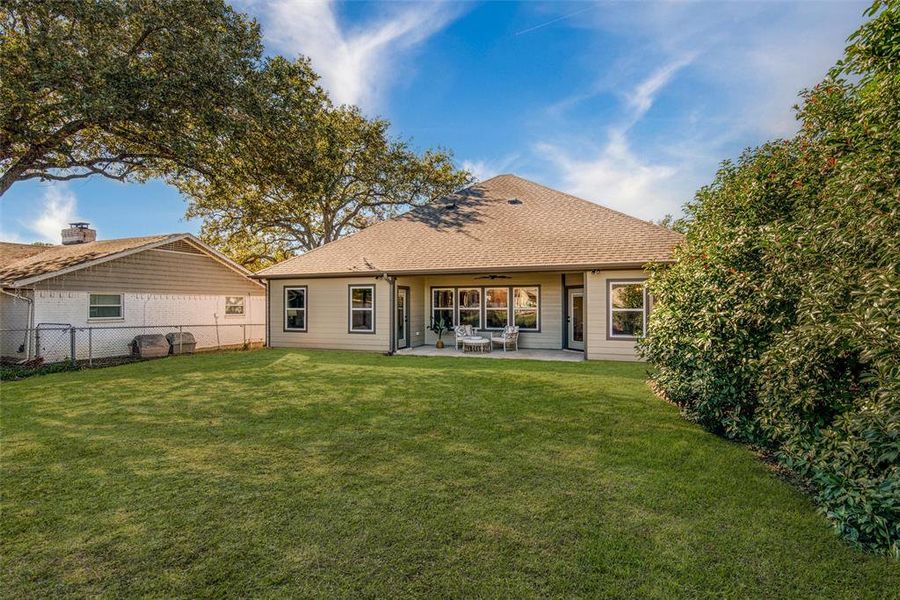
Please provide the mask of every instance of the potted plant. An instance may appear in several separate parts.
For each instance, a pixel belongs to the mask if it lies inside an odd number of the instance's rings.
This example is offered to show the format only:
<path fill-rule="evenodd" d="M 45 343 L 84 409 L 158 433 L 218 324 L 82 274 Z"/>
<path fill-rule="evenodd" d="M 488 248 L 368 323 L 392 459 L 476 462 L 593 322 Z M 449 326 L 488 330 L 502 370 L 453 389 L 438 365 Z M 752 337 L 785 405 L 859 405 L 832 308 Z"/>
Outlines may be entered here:
<path fill-rule="evenodd" d="M 444 343 L 441 338 L 443 334 L 447 332 L 448 328 L 448 325 L 442 317 L 432 322 L 428 329 L 435 333 L 437 340 L 435 346 L 437 348 L 444 348 Z"/>

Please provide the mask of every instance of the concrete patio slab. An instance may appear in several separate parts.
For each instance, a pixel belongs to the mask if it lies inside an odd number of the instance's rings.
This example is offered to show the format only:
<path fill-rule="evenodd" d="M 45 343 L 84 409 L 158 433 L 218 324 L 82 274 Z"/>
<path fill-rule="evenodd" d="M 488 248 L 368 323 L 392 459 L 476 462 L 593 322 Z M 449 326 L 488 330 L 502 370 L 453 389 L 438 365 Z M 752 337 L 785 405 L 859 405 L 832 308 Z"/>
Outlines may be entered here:
<path fill-rule="evenodd" d="M 518 359 L 548 361 L 580 362 L 584 360 L 584 353 L 579 351 L 563 350 L 529 349 L 520 349 L 516 351 L 509 351 L 505 352 L 501 349 L 496 349 L 490 352 L 464 352 L 450 345 L 440 350 L 431 345 L 424 345 L 411 348 L 405 348 L 397 351 L 396 355 L 407 356 L 469 357 L 474 358 L 499 359 Z"/>

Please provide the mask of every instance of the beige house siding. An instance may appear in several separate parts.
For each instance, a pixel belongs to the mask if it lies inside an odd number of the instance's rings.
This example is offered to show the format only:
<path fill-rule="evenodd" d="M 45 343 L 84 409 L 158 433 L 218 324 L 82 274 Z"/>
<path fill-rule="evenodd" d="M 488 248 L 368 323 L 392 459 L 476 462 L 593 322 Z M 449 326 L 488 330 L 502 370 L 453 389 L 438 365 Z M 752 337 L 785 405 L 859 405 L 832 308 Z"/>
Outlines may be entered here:
<path fill-rule="evenodd" d="M 274 347 L 285 347 L 376 351 L 387 352 L 389 348 L 390 322 L 390 284 L 382 279 L 377 280 L 373 277 L 345 278 L 312 278 L 271 280 L 269 302 L 269 344 Z M 349 333 L 349 285 L 375 285 L 375 333 Z M 307 332 L 284 331 L 284 287 L 305 286 L 307 290 Z M 411 323 L 414 332 L 416 327 Z"/>
<path fill-rule="evenodd" d="M 189 252 L 151 249 L 38 282 L 29 287 L 39 290 L 102 292 L 127 292 L 211 295 L 242 295 L 265 296 L 264 287 L 208 255 Z"/>
<path fill-rule="evenodd" d="M 519 344 L 520 348 L 551 349 L 562 349 L 562 274 L 557 272 L 536 272 L 534 273 L 505 273 L 506 279 L 480 279 L 473 275 L 435 276 L 423 277 L 423 299 L 424 325 L 430 324 L 431 314 L 431 289 L 438 287 L 487 287 L 526 286 L 535 285 L 540 287 L 540 332 L 524 332 L 520 334 Z M 425 344 L 434 344 L 437 338 L 432 331 L 426 331 Z M 443 338 L 453 343 L 453 332 Z M 488 337 L 490 333 L 486 332 L 481 335 Z"/>
<path fill-rule="evenodd" d="M 642 270 L 618 270 L 614 271 L 585 272 L 586 338 L 586 358 L 590 360 L 620 360 L 631 361 L 640 360 L 636 352 L 636 345 L 634 341 L 630 340 L 607 339 L 608 316 L 607 289 L 609 280 L 630 279 L 646 279 L 647 273 Z"/>

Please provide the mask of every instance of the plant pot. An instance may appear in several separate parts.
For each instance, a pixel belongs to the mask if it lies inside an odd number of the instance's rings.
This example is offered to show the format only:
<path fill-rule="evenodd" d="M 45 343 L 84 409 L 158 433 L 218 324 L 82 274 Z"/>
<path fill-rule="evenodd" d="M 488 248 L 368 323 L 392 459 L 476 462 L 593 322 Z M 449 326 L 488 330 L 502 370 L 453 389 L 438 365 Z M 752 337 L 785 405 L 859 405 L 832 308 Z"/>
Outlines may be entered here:
<path fill-rule="evenodd" d="M 440 349 L 444 348 L 444 342 L 441 340 L 437 340 L 435 346 L 436 348 Z"/>

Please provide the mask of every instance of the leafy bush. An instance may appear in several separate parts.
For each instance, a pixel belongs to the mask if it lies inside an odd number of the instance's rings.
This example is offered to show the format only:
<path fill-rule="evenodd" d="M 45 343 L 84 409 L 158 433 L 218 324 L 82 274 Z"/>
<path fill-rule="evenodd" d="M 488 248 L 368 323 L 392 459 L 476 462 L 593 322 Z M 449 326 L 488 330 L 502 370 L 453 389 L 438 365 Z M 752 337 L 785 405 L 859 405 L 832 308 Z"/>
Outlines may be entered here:
<path fill-rule="evenodd" d="M 865 548 L 900 556 L 900 224 L 900 3 L 875 3 L 868 13 L 871 18 L 852 38 L 844 58 L 821 84 L 805 92 L 798 114 L 802 128 L 794 139 L 767 144 L 744 154 L 736 164 L 726 163 L 710 186 L 702 189 L 687 207 L 688 232 L 672 267 L 655 266 L 650 284 L 656 300 L 648 337 L 640 343 L 644 356 L 657 367 L 656 384 L 692 419 L 722 435 L 772 448 L 782 462 L 810 483 L 823 511 L 847 539 Z"/>

